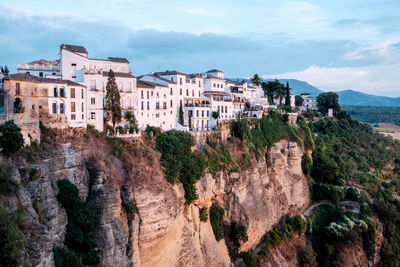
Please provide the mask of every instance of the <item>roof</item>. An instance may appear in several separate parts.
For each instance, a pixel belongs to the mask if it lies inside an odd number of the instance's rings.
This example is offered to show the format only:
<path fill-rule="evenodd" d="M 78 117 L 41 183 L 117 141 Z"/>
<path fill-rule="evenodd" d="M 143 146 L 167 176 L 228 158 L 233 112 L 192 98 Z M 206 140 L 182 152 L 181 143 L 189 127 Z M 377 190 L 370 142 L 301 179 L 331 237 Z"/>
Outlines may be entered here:
<path fill-rule="evenodd" d="M 168 79 L 158 76 L 157 76 L 153 74 L 144 74 L 146 75 L 142 75 L 137 78 L 140 79 L 145 76 L 155 77 L 153 78 L 158 79 L 172 84 L 176 84 L 176 82 L 174 82 Z"/>
<path fill-rule="evenodd" d="M 164 87 L 168 87 L 163 85 L 150 82 L 141 80 L 137 80 L 137 87 L 140 88 L 147 88 Z"/>
<path fill-rule="evenodd" d="M 135 78 L 132 74 L 123 72 L 114 72 L 115 77 L 130 78 Z M 103 75 L 104 77 L 108 77 L 109 76 L 109 72 L 105 71 L 103 71 Z"/>
<path fill-rule="evenodd" d="M 243 85 L 248 82 L 245 80 L 241 80 L 243 81 L 238 81 L 234 84 L 241 85 Z"/>
<path fill-rule="evenodd" d="M 195 73 L 191 74 L 186 75 L 191 78 L 201 78 L 203 77 L 199 74 L 193 74 Z"/>
<path fill-rule="evenodd" d="M 31 62 L 25 64 L 30 65 L 35 65 L 46 66 L 59 65 L 60 60 L 50 61 L 43 59 L 39 59 L 41 60 L 38 60 Z"/>
<path fill-rule="evenodd" d="M 225 73 L 223 71 L 219 70 L 214 68 L 214 69 L 208 71 L 205 73 L 218 72 Z"/>
<path fill-rule="evenodd" d="M 300 94 L 302 95 L 309 95 L 311 94 L 307 92 L 303 92 L 303 93 Z"/>
<path fill-rule="evenodd" d="M 157 76 L 162 75 L 186 75 L 185 73 L 179 72 L 175 70 L 171 71 L 172 70 L 167 70 L 163 72 L 154 72 L 153 74 Z"/>
<path fill-rule="evenodd" d="M 206 79 L 207 78 L 215 79 L 224 80 L 225 82 L 225 79 L 221 78 L 208 74 L 207 75 Z"/>
<path fill-rule="evenodd" d="M 87 87 L 73 81 L 51 78 L 43 78 L 31 75 L 32 74 L 24 73 L 17 73 L 15 74 L 11 74 L 6 77 L 5 76 L 5 80 L 14 80 L 31 82 L 44 83 L 50 83 L 65 84 L 70 86 L 74 86 Z"/>
<path fill-rule="evenodd" d="M 233 81 L 229 79 L 225 79 L 227 83 L 235 84 L 235 82 L 233 82 Z"/>
<path fill-rule="evenodd" d="M 114 57 L 108 57 L 108 60 L 114 62 L 125 63 L 129 63 L 129 62 L 126 58 Z"/>
<path fill-rule="evenodd" d="M 88 53 L 85 47 L 81 46 L 65 44 L 62 44 L 61 47 L 61 49 L 63 49 L 67 50 L 71 52 L 78 53 L 86 53 L 86 54 Z"/>

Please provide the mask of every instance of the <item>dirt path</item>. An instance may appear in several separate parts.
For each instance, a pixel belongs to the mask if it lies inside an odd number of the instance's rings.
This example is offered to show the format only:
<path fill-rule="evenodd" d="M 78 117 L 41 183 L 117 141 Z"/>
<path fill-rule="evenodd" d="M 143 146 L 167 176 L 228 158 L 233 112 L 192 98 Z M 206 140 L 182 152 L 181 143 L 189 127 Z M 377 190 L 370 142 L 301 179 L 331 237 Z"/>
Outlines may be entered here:
<path fill-rule="evenodd" d="M 318 201 L 311 204 L 303 213 L 303 215 L 308 216 L 312 213 L 313 209 L 319 206 L 324 205 L 334 205 L 331 201 L 325 200 L 321 200 L 323 201 Z M 355 201 L 345 200 L 339 202 L 339 205 L 343 205 L 352 207 L 351 211 L 355 213 L 359 213 L 360 211 L 360 203 Z"/>

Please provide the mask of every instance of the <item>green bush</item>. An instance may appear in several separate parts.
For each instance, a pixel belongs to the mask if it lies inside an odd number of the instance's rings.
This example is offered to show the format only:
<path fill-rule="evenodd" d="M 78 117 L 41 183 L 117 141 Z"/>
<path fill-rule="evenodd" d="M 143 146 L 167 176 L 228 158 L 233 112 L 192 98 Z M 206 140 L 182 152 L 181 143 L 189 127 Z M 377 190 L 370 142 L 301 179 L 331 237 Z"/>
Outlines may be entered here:
<path fill-rule="evenodd" d="M 156 140 L 156 149 L 161 152 L 161 163 L 166 169 L 166 179 L 171 183 L 181 182 L 185 191 L 185 198 L 188 204 L 192 203 L 198 197 L 197 194 L 195 184 L 204 174 L 205 166 L 206 163 L 201 155 L 193 152 L 191 148 L 195 143 L 194 138 L 188 133 L 182 131 L 170 130 L 159 135 Z"/>
<path fill-rule="evenodd" d="M 312 247 L 308 245 L 305 245 L 307 246 L 301 248 L 298 252 L 298 261 L 300 266 L 307 267 L 313 267 L 318 266 L 317 260 L 317 256 Z"/>
<path fill-rule="evenodd" d="M 68 221 L 66 237 L 66 246 L 77 254 L 76 255 L 82 258 L 82 263 L 86 265 L 96 265 L 99 263 L 99 259 L 96 240 L 94 238 L 92 233 L 99 224 L 100 222 L 100 217 L 99 210 L 91 205 L 90 203 L 85 203 L 79 199 L 79 192 L 76 186 L 72 184 L 68 179 L 58 180 L 57 184 L 59 191 L 57 198 L 60 203 L 65 209 L 68 217 Z"/>
<path fill-rule="evenodd" d="M 224 209 L 216 204 L 215 203 L 211 205 L 210 212 L 210 221 L 216 240 L 219 241 L 224 237 L 223 221 L 224 217 Z"/>
<path fill-rule="evenodd" d="M 240 247 L 240 241 L 246 242 L 248 240 L 247 229 L 245 226 L 235 221 L 233 221 L 230 223 L 229 230 L 229 238 L 233 245 L 231 249 L 236 256 Z"/>
<path fill-rule="evenodd" d="M 54 247 L 53 249 L 55 265 L 57 267 L 83 267 L 82 263 L 80 261 L 79 257 L 78 257 L 73 253 L 63 248 L 59 247 Z"/>
<path fill-rule="evenodd" d="M 200 208 L 199 211 L 199 217 L 201 222 L 207 222 L 208 218 L 208 208 L 206 207 L 202 207 L 204 208 Z"/>
<path fill-rule="evenodd" d="M 302 170 L 305 176 L 308 177 L 309 177 L 311 173 L 312 164 L 312 159 L 308 153 L 304 153 L 302 157 L 302 163 L 301 161 Z"/>
<path fill-rule="evenodd" d="M 0 163 L 0 195 L 7 195 L 11 193 L 16 192 L 17 189 L 19 185 L 10 178 L 11 167 L 7 165 L 4 163 Z"/>
<path fill-rule="evenodd" d="M 241 254 L 241 256 L 246 267 L 261 267 L 261 263 L 260 260 L 256 254 L 255 256 L 252 252 L 248 251 L 250 252 L 245 252 Z"/>
<path fill-rule="evenodd" d="M 11 121 L 6 121 L 4 124 L 0 125 L 0 144 L 2 148 L 2 151 L 1 151 L 4 156 L 9 157 L 14 154 L 20 149 L 23 147 L 24 142 L 23 137 L 21 133 L 21 129 L 15 124 L 13 120 L 9 120 Z"/>
<path fill-rule="evenodd" d="M 145 130 L 145 132 L 149 138 L 157 138 L 161 133 L 161 129 L 158 127 L 151 126 L 147 126 Z"/>
<path fill-rule="evenodd" d="M 246 137 L 247 139 L 250 133 L 249 123 L 246 117 L 241 113 L 239 113 L 236 120 L 231 123 L 231 135 L 238 138 L 243 141 Z"/>
<path fill-rule="evenodd" d="M 346 192 L 347 192 L 346 188 L 337 186 L 318 183 L 314 183 L 312 186 L 312 199 L 316 201 L 319 200 L 331 200 L 337 203 L 346 197 Z"/>
<path fill-rule="evenodd" d="M 23 247 L 24 249 L 25 240 L 24 235 L 22 231 L 22 226 L 24 219 L 24 215 L 22 210 L 12 211 L 8 208 L 0 205 L 0 263 L 6 266 L 19 266 L 21 262 L 22 252 Z"/>

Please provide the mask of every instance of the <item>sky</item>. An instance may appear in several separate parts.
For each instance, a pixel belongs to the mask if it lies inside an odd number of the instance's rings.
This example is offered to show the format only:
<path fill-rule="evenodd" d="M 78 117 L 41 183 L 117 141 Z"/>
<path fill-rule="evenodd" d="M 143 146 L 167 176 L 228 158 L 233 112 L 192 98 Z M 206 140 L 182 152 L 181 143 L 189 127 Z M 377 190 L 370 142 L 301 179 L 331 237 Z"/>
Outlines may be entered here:
<path fill-rule="evenodd" d="M 127 57 L 135 75 L 164 70 L 176 70 L 187 73 L 198 73 L 214 68 L 222 69 L 227 77 L 247 78 L 256 73 L 265 78 L 292 78 L 305 81 L 325 91 L 336 91 L 351 89 L 367 93 L 396 97 L 400 96 L 400 0 L 332 0 L 316 1 L 224 0 L 181 1 L 175 0 L 164 1 L 146 0 L 74 0 L 64 1 L 0 0 L 0 65 L 6 65 L 15 73 L 18 63 L 25 63 L 42 58 L 52 60 L 59 58 L 59 47 L 63 43 L 85 46 L 91 58 L 106 58 L 110 56 Z"/>

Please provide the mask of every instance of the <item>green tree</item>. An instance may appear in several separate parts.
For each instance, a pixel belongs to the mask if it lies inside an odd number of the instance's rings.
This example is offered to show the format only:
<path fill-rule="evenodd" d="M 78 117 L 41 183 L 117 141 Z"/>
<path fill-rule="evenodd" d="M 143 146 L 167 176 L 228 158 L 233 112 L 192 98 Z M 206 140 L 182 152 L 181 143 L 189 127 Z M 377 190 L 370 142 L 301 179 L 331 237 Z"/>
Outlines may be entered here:
<path fill-rule="evenodd" d="M 218 111 L 213 111 L 212 114 L 212 118 L 216 120 L 217 122 L 217 127 L 218 125 L 218 121 L 220 114 Z"/>
<path fill-rule="evenodd" d="M 180 103 L 179 110 L 179 117 L 178 122 L 182 125 L 184 125 L 184 115 L 183 110 L 182 103 Z"/>
<path fill-rule="evenodd" d="M 8 157 L 12 155 L 18 151 L 19 149 L 23 147 L 24 142 L 23 137 L 21 133 L 21 129 L 15 124 L 13 120 L 9 120 L 11 121 L 7 121 L 2 125 L 0 127 L 0 144 L 2 148 L 2 154 Z"/>
<path fill-rule="evenodd" d="M 326 114 L 328 113 L 328 109 L 332 108 L 335 114 L 341 110 L 341 108 L 338 102 L 339 98 L 338 94 L 337 94 L 333 92 L 325 92 L 327 93 L 322 93 L 317 97 L 318 109 L 322 114 Z"/>
<path fill-rule="evenodd" d="M 290 93 L 291 87 L 290 89 L 289 84 L 287 81 L 285 88 L 285 105 L 290 106 L 291 106 L 291 100 Z"/>
<path fill-rule="evenodd" d="M 295 98 L 295 105 L 298 106 L 302 106 L 304 101 L 304 99 L 300 96 L 296 95 Z"/>
<path fill-rule="evenodd" d="M 286 94 L 286 90 L 283 84 L 280 83 L 279 80 L 275 79 L 274 81 L 269 81 L 266 83 L 262 83 L 263 89 L 269 98 L 272 98 L 279 99 L 279 105 L 282 105 L 282 100 L 285 96 Z"/>
<path fill-rule="evenodd" d="M 107 112 L 107 118 L 112 120 L 113 128 L 115 132 L 115 127 L 116 123 L 120 122 L 122 117 L 121 111 L 120 98 L 118 87 L 115 80 L 115 76 L 114 72 L 110 69 L 109 75 L 106 87 L 106 104 L 105 109 Z"/>
<path fill-rule="evenodd" d="M 139 129 L 138 126 L 136 118 L 134 114 L 134 112 L 130 111 L 126 111 L 124 115 L 125 120 L 128 122 L 129 126 L 129 133 L 138 132 Z"/>
<path fill-rule="evenodd" d="M 214 203 L 210 208 L 209 215 L 210 213 L 210 221 L 216 240 L 219 241 L 224 237 L 223 223 L 224 215 L 224 209 L 217 204 Z"/>
<path fill-rule="evenodd" d="M 7 66 L 3 67 L 5 68 L 1 67 L 0 69 L 2 74 L 6 76 L 9 74 L 9 70 Z"/>
<path fill-rule="evenodd" d="M 253 74 L 255 75 L 251 78 L 251 82 L 255 85 L 260 86 L 261 84 L 261 79 L 259 75 L 257 74 Z"/>

